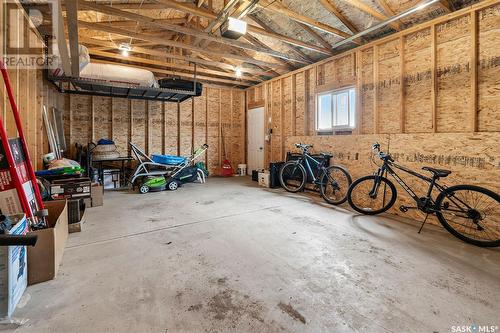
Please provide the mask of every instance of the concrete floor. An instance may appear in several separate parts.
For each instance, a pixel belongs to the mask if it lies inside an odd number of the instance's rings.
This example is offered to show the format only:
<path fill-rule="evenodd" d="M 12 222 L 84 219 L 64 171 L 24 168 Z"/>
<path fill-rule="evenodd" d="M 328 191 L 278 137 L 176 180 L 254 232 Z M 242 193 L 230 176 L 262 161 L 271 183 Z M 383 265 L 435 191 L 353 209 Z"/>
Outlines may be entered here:
<path fill-rule="evenodd" d="M 106 192 L 105 206 L 89 210 L 83 232 L 71 235 L 57 279 L 28 288 L 21 308 L 13 316 L 24 323 L 14 331 L 30 332 L 325 332 L 450 332 L 453 325 L 500 325 L 500 251 L 469 246 L 435 226 L 426 227 L 421 235 L 417 235 L 418 223 L 381 217 L 357 216 L 343 208 L 334 208 L 313 197 L 260 188 L 246 178 L 221 179 L 212 177 L 206 185 L 190 184 L 176 191 L 143 195 L 127 192 Z"/>

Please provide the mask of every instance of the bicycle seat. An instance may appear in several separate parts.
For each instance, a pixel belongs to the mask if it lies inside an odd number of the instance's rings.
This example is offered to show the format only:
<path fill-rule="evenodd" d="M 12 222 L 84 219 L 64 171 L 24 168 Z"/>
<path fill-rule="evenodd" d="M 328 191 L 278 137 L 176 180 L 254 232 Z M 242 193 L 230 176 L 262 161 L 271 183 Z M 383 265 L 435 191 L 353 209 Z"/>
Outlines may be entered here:
<path fill-rule="evenodd" d="M 329 153 L 321 152 L 320 151 L 320 155 L 324 158 L 328 159 L 333 157 L 333 155 Z"/>
<path fill-rule="evenodd" d="M 423 167 L 422 170 L 428 171 L 434 174 L 435 177 L 447 177 L 451 172 L 450 170 L 440 169 L 438 169 L 430 167 Z"/>

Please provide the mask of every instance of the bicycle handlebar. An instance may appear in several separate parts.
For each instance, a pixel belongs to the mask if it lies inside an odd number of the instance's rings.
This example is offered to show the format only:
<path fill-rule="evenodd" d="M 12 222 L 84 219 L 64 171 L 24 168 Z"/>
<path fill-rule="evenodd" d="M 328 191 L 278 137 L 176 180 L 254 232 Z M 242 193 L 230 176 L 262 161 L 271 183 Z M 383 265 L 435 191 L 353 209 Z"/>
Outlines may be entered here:
<path fill-rule="evenodd" d="M 384 160 L 388 160 L 392 162 L 394 162 L 394 160 L 391 156 L 390 154 L 385 153 L 380 150 L 380 144 L 377 142 L 372 145 L 372 150 L 375 151 L 375 152 L 380 159 Z"/>
<path fill-rule="evenodd" d="M 33 246 L 36 244 L 37 240 L 37 235 L 31 234 L 25 235 L 19 236 L 21 235 L 9 235 L 4 234 L 0 235 L 0 246 Z"/>
<path fill-rule="evenodd" d="M 295 147 L 298 148 L 305 150 L 306 150 L 313 147 L 313 145 L 311 144 L 305 144 L 299 143 L 295 143 Z"/>

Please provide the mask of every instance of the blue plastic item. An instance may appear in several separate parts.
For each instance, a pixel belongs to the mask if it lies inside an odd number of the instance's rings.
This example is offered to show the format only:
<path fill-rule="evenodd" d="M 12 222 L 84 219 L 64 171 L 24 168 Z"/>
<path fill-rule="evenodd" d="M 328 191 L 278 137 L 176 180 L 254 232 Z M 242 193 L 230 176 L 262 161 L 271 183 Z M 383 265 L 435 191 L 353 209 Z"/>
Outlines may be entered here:
<path fill-rule="evenodd" d="M 105 138 L 101 139 L 96 143 L 99 145 L 109 145 L 114 144 L 114 141 L 109 139 L 103 139 Z"/>
<path fill-rule="evenodd" d="M 152 156 L 152 160 L 156 163 L 171 165 L 177 165 L 185 162 L 187 158 L 178 156 L 170 155 L 163 155 L 153 154 Z"/>

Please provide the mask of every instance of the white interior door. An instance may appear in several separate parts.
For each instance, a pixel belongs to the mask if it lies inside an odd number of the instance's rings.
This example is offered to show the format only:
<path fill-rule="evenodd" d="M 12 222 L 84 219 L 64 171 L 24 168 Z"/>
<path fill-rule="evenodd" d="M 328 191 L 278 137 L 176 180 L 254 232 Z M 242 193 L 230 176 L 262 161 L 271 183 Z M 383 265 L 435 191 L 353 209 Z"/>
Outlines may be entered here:
<path fill-rule="evenodd" d="M 265 141 L 264 116 L 264 107 L 259 107 L 261 108 L 250 109 L 248 113 L 248 158 L 247 173 L 250 174 L 252 170 L 263 169 L 264 167 L 264 145 Z"/>

